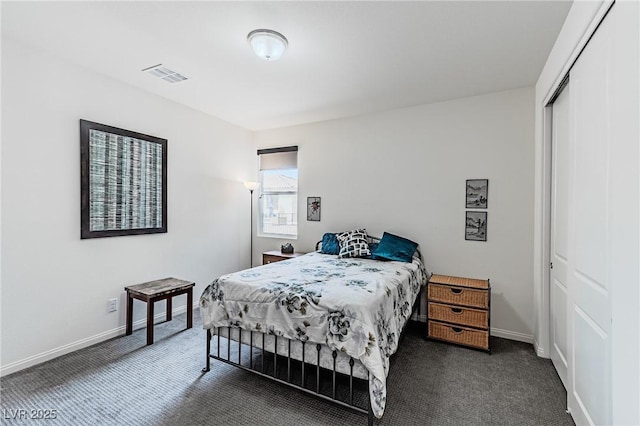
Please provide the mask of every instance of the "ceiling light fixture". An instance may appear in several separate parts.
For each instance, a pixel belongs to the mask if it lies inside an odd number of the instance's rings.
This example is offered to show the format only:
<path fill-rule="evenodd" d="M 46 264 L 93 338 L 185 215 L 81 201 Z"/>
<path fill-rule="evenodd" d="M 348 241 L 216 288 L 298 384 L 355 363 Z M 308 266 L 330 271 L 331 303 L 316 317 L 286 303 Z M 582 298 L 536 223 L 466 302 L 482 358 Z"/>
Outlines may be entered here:
<path fill-rule="evenodd" d="M 251 31 L 248 35 L 247 39 L 251 45 L 255 54 L 266 61 L 273 61 L 277 60 L 282 56 L 288 45 L 288 40 L 281 34 L 275 31 L 264 29 L 259 29 Z"/>

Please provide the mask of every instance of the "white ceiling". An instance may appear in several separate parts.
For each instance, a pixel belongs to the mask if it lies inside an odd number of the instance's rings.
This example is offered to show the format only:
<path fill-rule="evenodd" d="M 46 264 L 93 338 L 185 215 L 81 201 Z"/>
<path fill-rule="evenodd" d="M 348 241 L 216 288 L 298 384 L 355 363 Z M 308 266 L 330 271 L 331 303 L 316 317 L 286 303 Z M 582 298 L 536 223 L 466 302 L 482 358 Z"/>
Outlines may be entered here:
<path fill-rule="evenodd" d="M 85 67 L 252 130 L 280 127 L 356 115 L 534 85 L 571 5 L 570 1 L 451 1 L 405 2 L 389 1 L 367 2 L 270 2 L 8 2 L 2 1 L 2 35 L 50 52 Z M 256 28 L 269 28 L 283 33 L 289 39 L 289 47 L 280 61 L 266 62 L 254 56 L 246 39 L 247 33 Z M 140 71 L 159 62 L 190 78 L 185 82 L 170 84 Z"/>

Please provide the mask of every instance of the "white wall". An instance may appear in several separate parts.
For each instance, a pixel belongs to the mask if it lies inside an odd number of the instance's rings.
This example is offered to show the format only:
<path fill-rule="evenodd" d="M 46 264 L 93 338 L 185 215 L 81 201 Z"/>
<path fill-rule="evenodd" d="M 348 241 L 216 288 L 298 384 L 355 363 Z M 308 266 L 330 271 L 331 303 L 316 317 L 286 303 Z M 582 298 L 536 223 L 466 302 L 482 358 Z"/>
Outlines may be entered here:
<path fill-rule="evenodd" d="M 351 118 L 255 133 L 255 142 L 259 148 L 278 146 L 299 145 L 299 237 L 293 244 L 297 251 L 311 251 L 324 232 L 335 232 L 365 226 L 370 234 L 380 236 L 386 230 L 419 242 L 428 268 L 431 272 L 491 279 L 492 291 L 491 324 L 495 335 L 531 341 L 533 332 L 532 276 L 533 216 L 533 88 L 527 88 Z M 489 178 L 488 227 L 488 242 L 464 241 L 465 205 L 465 180 L 470 178 Z M 306 200 L 308 196 L 322 196 L 321 222 L 306 222 Z M 278 249 L 283 241 L 267 238 L 254 238 L 254 263 L 258 263 L 262 251 Z"/>
<path fill-rule="evenodd" d="M 2 247 L 2 375 L 124 332 L 124 286 L 164 277 L 172 276 L 195 281 L 194 302 L 207 284 L 216 276 L 243 268 L 248 262 L 249 240 L 249 201 L 242 182 L 255 174 L 253 159 L 255 155 L 250 132 L 222 121 L 32 50 L 3 38 L 2 43 Z M 81 118 L 168 139 L 168 234 L 80 240 L 79 122 Z M 136 300 L 134 320 L 145 320 L 145 305 Z M 107 313 L 108 298 L 119 298 L 120 308 L 117 313 Z M 174 310 L 184 309 L 185 295 L 174 301 Z M 164 303 L 159 303 L 155 312 L 164 312 Z"/>

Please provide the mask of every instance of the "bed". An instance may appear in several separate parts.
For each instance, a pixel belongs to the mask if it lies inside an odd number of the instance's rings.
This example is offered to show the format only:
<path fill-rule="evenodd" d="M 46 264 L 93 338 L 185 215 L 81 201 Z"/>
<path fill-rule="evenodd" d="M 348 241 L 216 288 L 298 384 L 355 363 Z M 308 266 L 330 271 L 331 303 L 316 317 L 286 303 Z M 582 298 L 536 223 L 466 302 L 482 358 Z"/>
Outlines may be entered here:
<path fill-rule="evenodd" d="M 204 291 L 200 299 L 200 310 L 203 326 L 207 331 L 207 364 L 203 371 L 209 371 L 211 358 L 222 361 L 286 384 L 368 415 L 369 424 L 373 424 L 373 417 L 382 418 L 386 401 L 386 379 L 389 369 L 389 359 L 397 349 L 401 334 L 412 313 L 417 297 L 427 282 L 428 276 L 418 250 L 408 262 L 374 260 L 365 258 L 344 258 L 316 251 L 299 257 L 225 275 L 216 279 Z M 354 381 L 367 384 L 368 397 L 365 406 L 354 401 Z M 321 370 L 327 370 L 331 379 L 329 387 L 321 386 Z M 348 386 L 347 393 L 336 390 L 340 382 Z M 309 378 L 309 372 L 316 370 L 315 378 Z"/>

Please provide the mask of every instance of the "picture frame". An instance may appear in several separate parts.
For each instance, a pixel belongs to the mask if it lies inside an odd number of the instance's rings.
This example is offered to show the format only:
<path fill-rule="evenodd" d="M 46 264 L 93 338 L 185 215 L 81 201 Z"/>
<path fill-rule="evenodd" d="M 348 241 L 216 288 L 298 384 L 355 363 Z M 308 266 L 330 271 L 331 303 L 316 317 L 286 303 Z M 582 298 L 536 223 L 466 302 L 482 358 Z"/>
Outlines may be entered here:
<path fill-rule="evenodd" d="M 466 182 L 466 189 L 465 206 L 466 208 L 485 209 L 488 207 L 488 179 L 468 179 Z"/>
<path fill-rule="evenodd" d="M 476 241 L 487 241 L 487 223 L 488 215 L 486 211 L 466 211 L 465 220 L 465 240 Z"/>
<path fill-rule="evenodd" d="M 161 138 L 86 120 L 80 120 L 81 239 L 161 233 L 167 233 L 167 140 Z"/>
<path fill-rule="evenodd" d="M 321 213 L 321 197 L 307 197 L 307 221 L 320 221 Z"/>

